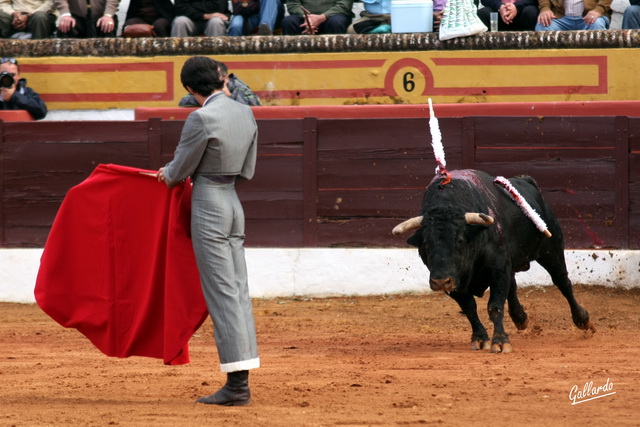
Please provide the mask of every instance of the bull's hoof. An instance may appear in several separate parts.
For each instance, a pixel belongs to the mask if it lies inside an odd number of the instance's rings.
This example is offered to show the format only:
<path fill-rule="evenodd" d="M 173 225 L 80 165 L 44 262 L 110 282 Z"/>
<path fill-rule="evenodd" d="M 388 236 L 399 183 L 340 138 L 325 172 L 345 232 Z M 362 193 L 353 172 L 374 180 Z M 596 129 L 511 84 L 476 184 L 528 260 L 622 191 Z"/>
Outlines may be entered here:
<path fill-rule="evenodd" d="M 589 321 L 584 325 L 583 329 L 591 333 L 595 333 L 597 330 L 593 322 Z"/>
<path fill-rule="evenodd" d="M 593 324 L 589 318 L 589 313 L 582 307 L 578 306 L 578 307 L 575 311 L 572 307 L 572 319 L 575 325 L 580 329 L 587 331 L 591 333 L 595 333 L 596 331 L 595 325 Z"/>
<path fill-rule="evenodd" d="M 524 321 L 520 323 L 516 323 L 514 322 L 517 329 L 519 330 L 523 330 L 527 329 L 529 322 L 528 316 Z"/>
<path fill-rule="evenodd" d="M 594 323 L 587 319 L 587 321 L 585 322 L 574 322 L 575 325 L 580 329 L 592 334 L 596 332 L 596 328 Z"/>
<path fill-rule="evenodd" d="M 471 349 L 474 350 L 489 350 L 491 346 L 491 345 L 490 341 L 486 340 L 472 340 L 471 345 Z"/>
<path fill-rule="evenodd" d="M 512 351 L 512 347 L 510 343 L 506 342 L 504 343 L 495 343 L 491 345 L 491 352 L 494 353 L 511 353 Z"/>
<path fill-rule="evenodd" d="M 584 330 L 584 337 L 586 338 L 590 338 L 595 334 L 596 330 L 596 328 L 594 324 L 590 321 L 589 321 L 580 328 Z"/>

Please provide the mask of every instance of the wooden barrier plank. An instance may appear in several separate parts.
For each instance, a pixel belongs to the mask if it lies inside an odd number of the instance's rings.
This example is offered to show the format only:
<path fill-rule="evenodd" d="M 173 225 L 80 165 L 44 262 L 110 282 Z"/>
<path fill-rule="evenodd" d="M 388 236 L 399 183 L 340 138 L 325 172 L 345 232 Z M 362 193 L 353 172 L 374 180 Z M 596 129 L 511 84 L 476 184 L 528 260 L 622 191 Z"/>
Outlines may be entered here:
<path fill-rule="evenodd" d="M 5 123 L 3 150 L 5 165 L 5 174 L 9 175 L 15 172 L 23 173 L 29 171 L 45 174 L 51 171 L 72 171 L 76 170 L 91 171 L 100 163 L 115 163 L 127 166 L 146 168 L 148 161 L 148 132 L 146 123 L 128 121 L 120 122 L 39 122 L 31 123 L 25 122 Z"/>
<path fill-rule="evenodd" d="M 435 162 L 429 159 L 384 159 L 384 154 L 379 153 L 371 154 L 365 159 L 355 157 L 349 160 L 350 153 L 345 152 L 343 157 L 323 157 L 319 162 L 318 186 L 320 191 L 342 190 L 351 191 L 376 189 L 411 188 L 425 188 L 434 177 Z M 357 154 L 354 151 L 353 156 L 367 156 L 368 152 Z"/>
<path fill-rule="evenodd" d="M 2 189 L 4 212 L 2 227 L 5 233 L 2 244 L 7 246 L 36 247 L 43 245 L 58 208 L 68 190 L 88 177 L 99 163 L 113 163 L 144 168 L 148 167 L 148 131 L 145 123 L 128 122 L 20 122 L 4 124 L 2 151 L 3 161 L 3 180 Z"/>
<path fill-rule="evenodd" d="M 577 191 L 587 189 L 606 189 L 614 192 L 617 186 L 615 178 L 615 162 L 612 156 L 613 152 L 608 152 L 600 157 L 588 158 L 570 158 L 565 156 L 560 160 L 551 159 L 547 161 L 541 160 L 538 156 L 539 152 L 534 152 L 535 156 L 530 156 L 521 149 L 516 152 L 508 151 L 501 153 L 494 152 L 490 155 L 486 155 L 479 150 L 477 154 L 477 168 L 495 176 L 504 176 L 508 178 L 520 175 L 528 175 L 534 178 L 540 187 L 545 190 L 568 191 Z"/>
<path fill-rule="evenodd" d="M 362 149 L 371 150 L 381 149 L 397 151 L 399 153 L 416 150 L 426 150 L 433 159 L 431 146 L 432 140 L 430 132 L 428 119 L 410 118 L 400 119 L 361 119 L 357 120 L 339 119 L 322 119 L 318 120 L 319 135 L 321 139 L 319 147 L 319 151 L 327 151 L 347 149 L 358 150 Z M 446 153 L 461 151 L 462 143 L 462 118 L 446 118 L 438 120 Z"/>
<path fill-rule="evenodd" d="M 6 122 L 31 122 L 35 121 L 33 117 L 28 111 L 24 110 L 0 110 L 0 120 Z"/>
<path fill-rule="evenodd" d="M 629 243 L 629 194 L 628 190 L 629 180 L 629 142 L 628 133 L 629 121 L 627 117 L 619 116 L 615 118 L 616 139 L 615 141 L 616 165 L 615 174 L 616 186 L 611 188 L 616 188 L 615 215 L 615 221 L 613 224 L 617 228 L 616 233 L 618 237 L 618 241 L 616 246 L 628 247 Z"/>
<path fill-rule="evenodd" d="M 576 150 L 587 150 L 614 147 L 616 139 L 616 117 L 591 117 L 587 119 L 580 117 L 475 117 L 475 142 L 478 149 L 499 147 L 522 148 L 529 147 L 538 149 L 555 147 Z"/>
<path fill-rule="evenodd" d="M 339 247 L 407 247 L 406 240 L 408 236 L 392 236 L 391 231 L 400 221 L 390 218 L 353 218 L 346 219 L 340 218 L 334 219 L 320 218 L 318 224 L 318 246 Z"/>
<path fill-rule="evenodd" d="M 25 248 L 40 248 L 44 247 L 51 225 L 43 224 L 37 227 L 6 227 L 4 239 L 5 239 L 4 243 L 0 247 L 10 248 L 14 247 Z"/>
<path fill-rule="evenodd" d="M 420 209 L 424 188 L 408 189 L 399 188 L 395 189 L 378 189 L 351 191 L 318 191 L 318 216 L 323 217 L 338 217 L 345 218 L 355 216 L 384 217 L 400 218 L 414 216 Z"/>
<path fill-rule="evenodd" d="M 583 116 L 640 116 L 640 101 L 591 101 L 531 102 L 451 103 L 439 103 L 433 106 L 437 118 L 454 117 L 479 117 L 483 116 L 506 117 L 531 117 L 540 118 L 550 116 L 578 117 Z M 300 119 L 305 117 L 328 118 L 378 119 L 397 118 L 430 118 L 428 104 L 400 104 L 326 105 L 264 106 L 252 107 L 256 119 Z M 139 107 L 134 109 L 134 120 L 146 120 L 156 117 L 166 120 L 184 120 L 193 109 L 178 107 Z"/>
<path fill-rule="evenodd" d="M 301 247 L 305 246 L 304 235 L 304 221 L 301 219 L 259 219 L 247 218 L 245 227 L 246 233 L 246 238 L 245 243 L 247 247 L 278 247 L 282 248 L 291 247 Z"/>
<path fill-rule="evenodd" d="M 161 143 L 161 162 L 158 168 L 165 165 L 173 159 L 175 150 L 179 142 L 182 129 L 184 124 L 184 120 L 162 120 Z"/>
<path fill-rule="evenodd" d="M 406 239 L 411 235 L 401 236 L 391 236 L 391 229 L 401 221 L 396 219 L 384 218 L 369 218 L 351 217 L 349 218 L 320 218 L 318 226 L 318 246 L 345 247 L 406 247 Z M 562 221 L 563 232 L 565 237 L 565 245 L 567 249 L 588 248 L 598 248 L 602 247 L 613 248 L 620 247 L 621 241 L 611 230 L 604 228 L 593 219 L 582 219 L 570 219 Z"/>
<path fill-rule="evenodd" d="M 408 202 L 392 212 L 380 205 L 384 197 L 394 200 L 393 193 L 408 190 L 413 194 L 422 191 L 433 178 L 436 165 L 431 146 L 431 138 L 427 120 L 418 119 L 380 120 L 363 119 L 356 122 L 341 120 L 319 120 L 318 197 L 319 214 L 325 216 L 354 214 L 359 211 L 361 215 L 388 216 L 409 211 Z M 451 169 L 461 168 L 462 162 L 462 136 L 460 119 L 443 119 L 441 123 L 441 130 L 449 143 L 447 147 L 447 167 Z M 342 208 L 335 211 L 336 204 Z M 418 208 L 418 201 L 412 212 Z"/>
<path fill-rule="evenodd" d="M 318 187 L 318 124 L 315 118 L 308 117 L 303 119 L 304 139 L 303 199 L 303 246 L 313 247 L 317 246 L 317 204 L 316 200 Z"/>
<path fill-rule="evenodd" d="M 629 147 L 630 153 L 635 154 L 640 153 L 640 118 L 629 117 L 628 134 L 629 143 Z"/>
<path fill-rule="evenodd" d="M 303 205 L 303 193 L 300 191 L 279 191 L 275 189 L 268 191 L 251 191 L 241 184 L 238 187 L 238 193 L 245 212 L 245 217 L 249 217 L 255 219 L 294 219 L 301 220 L 304 214 Z"/>

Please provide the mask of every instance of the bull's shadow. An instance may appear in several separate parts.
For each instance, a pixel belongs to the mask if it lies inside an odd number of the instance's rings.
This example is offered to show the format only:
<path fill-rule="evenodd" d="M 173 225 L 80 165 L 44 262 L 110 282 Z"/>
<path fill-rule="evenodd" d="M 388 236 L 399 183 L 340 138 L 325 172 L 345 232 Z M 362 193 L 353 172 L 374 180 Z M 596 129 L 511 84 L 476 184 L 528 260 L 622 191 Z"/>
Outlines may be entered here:
<path fill-rule="evenodd" d="M 546 204 L 534 179 L 525 175 L 509 179 L 509 183 L 535 211 L 548 229 L 547 235 L 543 234 L 503 188 L 495 183 L 494 177 L 477 170 L 458 170 L 435 177 L 425 190 L 420 215 L 396 226 L 392 232 L 397 235 L 416 230 L 406 243 L 418 248 L 419 255 L 430 272 L 429 285 L 435 291 L 444 291 L 456 301 L 472 325 L 471 348 L 507 353 L 513 351 L 508 336 L 504 329 L 503 320 L 505 300 L 509 302 L 509 314 L 518 329 L 526 329 L 528 317 L 517 297 L 516 272 L 529 270 L 530 261 L 537 261 L 550 275 L 553 282 L 568 301 L 574 324 L 581 329 L 596 331 L 587 311 L 577 303 L 567 271 L 564 255 L 564 243 L 562 231 L 555 215 Z M 491 341 L 477 314 L 477 308 L 474 296 L 481 297 L 489 288 L 488 314 L 495 327 Z"/>

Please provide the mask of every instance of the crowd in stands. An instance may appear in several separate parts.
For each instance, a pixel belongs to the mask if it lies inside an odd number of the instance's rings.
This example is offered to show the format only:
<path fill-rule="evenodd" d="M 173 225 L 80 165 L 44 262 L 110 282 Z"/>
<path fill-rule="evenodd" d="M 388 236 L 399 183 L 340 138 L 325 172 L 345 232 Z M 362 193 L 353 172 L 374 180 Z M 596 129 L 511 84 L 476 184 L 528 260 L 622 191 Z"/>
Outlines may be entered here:
<path fill-rule="evenodd" d="M 152 35 L 158 37 L 269 35 L 391 33 L 391 0 L 361 0 L 363 9 L 357 18 L 354 13 L 354 0 L 286 0 L 286 5 L 280 0 L 129 0 L 123 29 L 142 24 L 152 29 Z M 0 0 L 0 37 L 25 39 L 114 37 L 118 35 L 118 11 L 120 0 Z M 498 31 L 602 30 L 610 27 L 613 0 L 480 0 L 477 16 L 488 29 L 490 12 L 498 12 Z M 624 11 L 621 29 L 640 29 L 640 0 L 629 0 L 630 4 Z M 438 29 L 447 0 L 433 0 L 434 32 Z"/>
<path fill-rule="evenodd" d="M 353 12 L 353 0 L 286 0 L 286 9 L 280 0 L 174 0 L 130 0 L 124 24 L 125 31 L 130 26 L 147 25 L 155 37 L 270 35 L 386 33 L 391 31 L 391 0 L 361 0 L 364 8 L 356 19 Z M 0 0 L 0 37 L 27 39 L 116 37 L 118 30 L 117 12 L 120 0 Z M 480 0 L 482 6 L 478 10 L 476 19 L 488 27 L 491 12 L 499 14 L 498 31 L 604 30 L 609 28 L 613 0 Z M 20 77 L 19 62 L 14 58 L 2 58 L 0 65 L 0 110 L 26 110 L 37 120 L 46 117 L 47 108 L 37 93 L 26 85 L 26 80 Z M 260 100 L 243 81 L 228 72 L 225 65 L 221 63 L 220 74 L 225 77 L 224 92 L 233 99 L 246 105 L 260 105 Z M 630 0 L 630 4 L 624 11 L 621 29 L 640 29 L 640 0 Z M 439 31 L 447 1 L 473 1 L 469 0 L 433 0 L 433 31 Z M 194 107 L 199 104 L 188 94 L 180 102 L 179 106 Z"/>

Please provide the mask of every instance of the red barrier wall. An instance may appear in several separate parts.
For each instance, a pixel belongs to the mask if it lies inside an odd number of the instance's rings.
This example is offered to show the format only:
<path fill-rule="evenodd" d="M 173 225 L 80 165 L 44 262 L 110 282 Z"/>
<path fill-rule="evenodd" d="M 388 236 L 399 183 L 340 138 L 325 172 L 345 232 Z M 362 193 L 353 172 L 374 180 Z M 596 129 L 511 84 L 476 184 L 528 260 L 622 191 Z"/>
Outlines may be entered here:
<path fill-rule="evenodd" d="M 434 175 L 435 163 L 430 144 L 429 118 L 424 106 L 395 106 L 279 107 L 255 107 L 259 129 L 258 166 L 254 180 L 238 186 L 247 219 L 247 246 L 261 247 L 405 246 L 404 240 L 392 236 L 390 230 L 401 220 L 417 214 L 425 187 Z M 526 115 L 446 117 L 447 106 L 435 105 L 449 170 L 467 168 L 483 170 L 495 176 L 532 175 L 541 187 L 545 198 L 560 218 L 568 248 L 640 249 L 640 117 L 628 117 L 636 112 L 638 103 L 599 103 L 599 116 Z M 172 121 L 158 118 L 112 122 L 0 122 L 0 247 L 42 247 L 60 203 L 69 189 L 86 178 L 99 163 L 111 163 L 155 170 L 172 159 L 184 121 L 174 116 Z M 462 106 L 498 112 L 497 105 Z M 153 110 L 152 115 L 169 110 L 186 115 L 190 110 L 176 109 Z M 593 108 L 591 104 L 571 104 L 572 108 Z M 544 104 L 552 112 L 559 104 Z M 569 104 L 562 103 L 563 113 L 569 111 Z M 299 114 L 299 118 L 287 118 L 286 114 Z M 312 114 L 335 117 L 308 117 Z M 411 113 L 421 117 L 405 117 Z"/>
<path fill-rule="evenodd" d="M 34 121 L 34 120 L 30 113 L 24 110 L 0 110 L 0 120 L 7 122 L 17 122 L 30 121 Z"/>
<path fill-rule="evenodd" d="M 640 101 L 593 101 L 591 102 L 533 102 L 519 103 L 441 104 L 433 105 L 436 117 L 501 116 L 619 116 L 640 117 Z M 379 105 L 351 105 L 331 106 L 327 105 L 311 106 L 268 106 L 252 107 L 256 119 L 297 119 L 306 117 L 329 118 L 418 118 L 429 117 L 428 104 L 399 104 L 395 105 L 381 104 Z M 166 120 L 184 120 L 194 108 L 157 108 L 141 107 L 135 109 L 134 116 L 135 120 L 146 120 L 152 118 L 160 118 Z"/>

